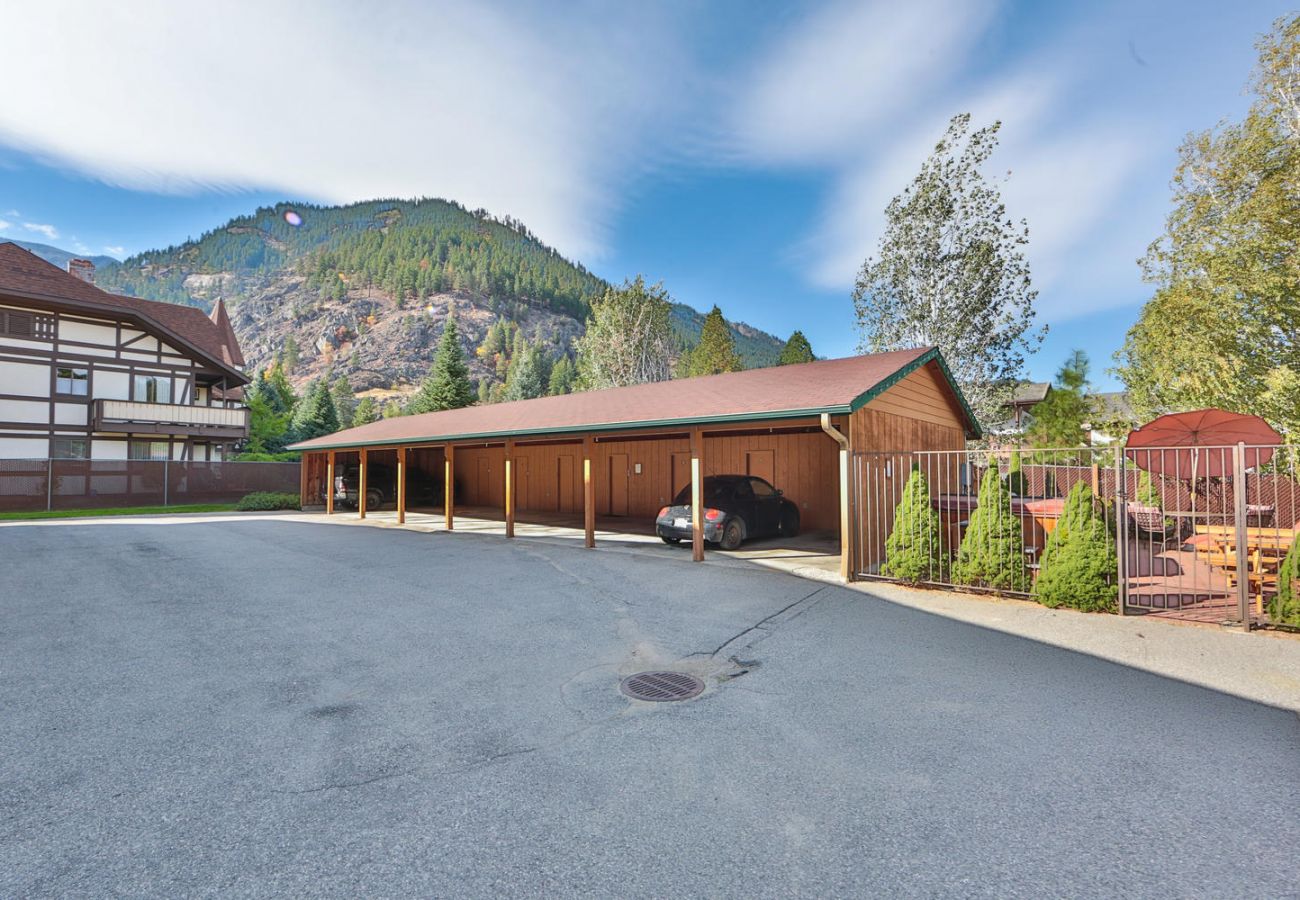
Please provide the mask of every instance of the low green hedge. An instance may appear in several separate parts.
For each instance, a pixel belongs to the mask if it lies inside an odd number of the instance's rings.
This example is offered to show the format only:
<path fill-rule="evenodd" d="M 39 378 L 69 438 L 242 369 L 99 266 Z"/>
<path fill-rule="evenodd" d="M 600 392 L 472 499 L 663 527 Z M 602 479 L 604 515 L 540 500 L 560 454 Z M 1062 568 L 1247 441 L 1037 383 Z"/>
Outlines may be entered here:
<path fill-rule="evenodd" d="M 295 493 L 281 492 L 254 492 L 244 496 L 239 502 L 236 508 L 241 511 L 296 510 L 301 508 L 299 495 Z"/>

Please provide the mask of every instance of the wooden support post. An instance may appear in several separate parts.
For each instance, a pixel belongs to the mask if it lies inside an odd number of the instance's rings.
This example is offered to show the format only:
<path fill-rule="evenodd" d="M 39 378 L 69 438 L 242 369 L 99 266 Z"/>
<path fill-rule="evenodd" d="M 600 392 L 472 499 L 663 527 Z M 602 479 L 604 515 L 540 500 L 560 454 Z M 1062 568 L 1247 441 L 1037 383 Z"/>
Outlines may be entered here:
<path fill-rule="evenodd" d="M 360 519 L 365 519 L 366 515 L 368 461 L 367 448 L 361 448 L 359 452 L 360 461 L 359 466 L 358 512 Z"/>
<path fill-rule="evenodd" d="M 397 469 L 396 473 L 397 511 L 397 521 L 399 525 L 405 524 L 406 508 L 406 447 L 398 447 L 396 451 L 396 463 Z"/>
<path fill-rule="evenodd" d="M 585 547 L 590 549 L 595 547 L 595 496 L 593 476 L 593 439 L 589 437 L 584 437 L 583 446 L 583 500 L 585 539 Z"/>
<path fill-rule="evenodd" d="M 327 470 L 326 501 L 326 515 L 333 515 L 334 507 L 335 461 L 336 454 L 334 450 L 328 451 Z"/>
<path fill-rule="evenodd" d="M 454 529 L 455 483 L 454 458 L 455 445 L 447 445 L 444 450 L 444 505 L 445 527 L 449 532 Z"/>
<path fill-rule="evenodd" d="M 850 463 L 850 450 L 841 448 L 839 452 L 839 495 L 840 517 L 840 544 L 841 548 L 840 575 L 845 582 L 851 581 L 854 575 L 853 560 L 854 544 L 851 531 L 852 523 Z"/>
<path fill-rule="evenodd" d="M 513 538 L 515 529 L 515 492 L 513 464 L 513 453 L 514 445 L 512 440 L 506 440 L 504 451 L 504 501 L 506 532 L 506 538 Z"/>
<path fill-rule="evenodd" d="M 691 499 L 692 521 L 692 548 L 694 561 L 704 561 L 703 506 L 703 455 L 704 451 L 702 431 L 698 428 L 691 431 Z"/>
<path fill-rule="evenodd" d="M 309 489 L 308 470 L 312 465 L 316 457 L 315 454 L 307 453 L 302 456 L 300 463 L 300 507 L 304 507 L 308 505 L 308 493 Z"/>

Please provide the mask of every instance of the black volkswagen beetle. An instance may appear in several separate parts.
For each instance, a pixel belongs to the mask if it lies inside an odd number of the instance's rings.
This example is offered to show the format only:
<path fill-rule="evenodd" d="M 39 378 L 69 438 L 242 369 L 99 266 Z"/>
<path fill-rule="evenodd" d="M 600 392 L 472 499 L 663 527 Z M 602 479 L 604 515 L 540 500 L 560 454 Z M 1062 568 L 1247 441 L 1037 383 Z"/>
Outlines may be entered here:
<path fill-rule="evenodd" d="M 727 550 L 735 550 L 747 538 L 778 535 L 791 538 L 799 533 L 799 513 L 797 505 L 784 497 L 782 492 L 760 477 L 738 475 L 707 476 L 703 482 L 703 528 L 705 540 Z M 661 509 L 656 520 L 656 532 L 665 543 L 676 544 L 692 538 L 691 515 L 691 490 L 688 484 L 674 499 L 672 505 Z"/>

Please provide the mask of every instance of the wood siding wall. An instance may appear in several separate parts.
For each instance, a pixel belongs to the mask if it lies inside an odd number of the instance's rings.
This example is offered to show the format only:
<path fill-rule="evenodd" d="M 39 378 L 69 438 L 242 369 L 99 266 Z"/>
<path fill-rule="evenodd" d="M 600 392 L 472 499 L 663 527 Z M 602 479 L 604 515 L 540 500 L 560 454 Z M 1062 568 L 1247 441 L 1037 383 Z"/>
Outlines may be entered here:
<path fill-rule="evenodd" d="M 915 371 L 850 417 L 849 434 L 854 456 L 856 563 L 860 570 L 875 571 L 884 557 L 884 543 L 893 526 L 894 513 L 914 462 L 920 462 L 928 478 L 931 494 L 958 489 L 960 460 L 957 454 L 938 454 L 919 460 L 916 454 L 922 451 L 963 450 L 966 443 L 964 423 L 957 400 L 934 363 Z"/>
<path fill-rule="evenodd" d="M 811 433 L 710 435 L 705 438 L 705 474 L 753 474 L 768 478 L 800 507 L 803 527 L 808 530 L 832 530 L 838 525 L 838 481 L 835 443 L 820 431 Z M 685 436 L 598 442 L 593 447 L 596 513 L 600 516 L 621 515 L 625 496 L 627 517 L 652 518 L 689 480 L 690 441 Z M 514 448 L 518 511 L 581 513 L 582 509 L 582 444 L 517 444 Z M 460 505 L 500 508 L 504 505 L 504 447 L 459 447 L 455 453 Z"/>

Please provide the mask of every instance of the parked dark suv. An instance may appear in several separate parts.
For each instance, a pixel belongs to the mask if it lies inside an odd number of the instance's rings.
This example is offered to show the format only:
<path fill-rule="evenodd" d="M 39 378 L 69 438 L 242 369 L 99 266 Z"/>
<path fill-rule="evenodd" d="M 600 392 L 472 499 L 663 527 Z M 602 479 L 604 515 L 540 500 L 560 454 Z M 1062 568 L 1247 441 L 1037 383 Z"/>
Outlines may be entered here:
<path fill-rule="evenodd" d="M 369 463 L 367 475 L 367 510 L 378 510 L 387 505 L 396 505 L 396 469 L 383 464 Z M 422 470 L 408 466 L 407 473 L 406 498 L 408 506 L 436 506 L 441 504 L 443 499 L 442 479 Z M 335 474 L 334 495 L 334 505 L 348 508 L 359 507 L 360 473 L 359 463 L 339 467 Z"/>
<path fill-rule="evenodd" d="M 800 522 L 798 507 L 764 479 L 739 475 L 719 475 L 705 478 L 703 484 L 703 528 L 705 540 L 727 550 L 735 550 L 747 538 L 777 535 L 791 537 L 798 535 Z M 692 538 L 691 517 L 691 492 L 689 484 L 674 499 L 672 505 L 661 509 L 656 521 L 656 532 L 666 543 L 675 544 Z"/>

